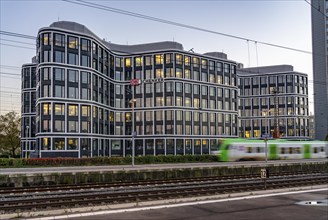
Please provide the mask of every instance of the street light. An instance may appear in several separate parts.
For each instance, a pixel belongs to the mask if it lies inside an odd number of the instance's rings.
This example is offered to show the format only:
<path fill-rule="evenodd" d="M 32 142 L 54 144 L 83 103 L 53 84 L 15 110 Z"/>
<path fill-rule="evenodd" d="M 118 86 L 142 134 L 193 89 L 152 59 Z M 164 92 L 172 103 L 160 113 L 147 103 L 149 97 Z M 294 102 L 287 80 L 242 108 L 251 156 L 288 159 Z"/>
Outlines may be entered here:
<path fill-rule="evenodd" d="M 25 157 L 27 160 L 27 152 L 28 138 L 28 134 L 29 126 L 26 126 L 25 129 Z"/>
<path fill-rule="evenodd" d="M 131 116 L 132 124 L 132 166 L 136 165 L 135 164 L 135 141 L 134 139 L 136 135 L 136 132 L 134 130 L 134 103 L 136 100 L 134 98 L 134 90 L 132 87 L 132 98 L 131 102 L 132 106 L 132 118 Z M 134 87 L 135 86 L 139 85 L 140 84 L 140 80 L 138 79 L 133 79 L 131 80 L 130 81 L 130 85 Z"/>

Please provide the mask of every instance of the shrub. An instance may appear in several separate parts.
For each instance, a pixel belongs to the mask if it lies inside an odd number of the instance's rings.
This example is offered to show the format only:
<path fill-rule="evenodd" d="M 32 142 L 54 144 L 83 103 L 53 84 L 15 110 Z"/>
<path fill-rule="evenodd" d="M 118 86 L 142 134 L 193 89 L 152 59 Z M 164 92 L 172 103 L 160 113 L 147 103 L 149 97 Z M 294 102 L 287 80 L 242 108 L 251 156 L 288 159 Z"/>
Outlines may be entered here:
<path fill-rule="evenodd" d="M 89 166 L 112 165 L 128 165 L 132 163 L 132 159 L 129 155 L 128 157 L 104 157 L 82 158 L 31 158 L 27 159 L 5 158 L 0 158 L 0 167 L 19 167 L 26 166 L 30 167 L 41 166 L 45 167 L 52 166 Z M 217 156 L 207 155 L 160 155 L 156 156 L 149 155 L 145 156 L 135 156 L 135 164 L 152 164 L 175 163 L 180 163 L 203 162 L 217 162 Z"/>

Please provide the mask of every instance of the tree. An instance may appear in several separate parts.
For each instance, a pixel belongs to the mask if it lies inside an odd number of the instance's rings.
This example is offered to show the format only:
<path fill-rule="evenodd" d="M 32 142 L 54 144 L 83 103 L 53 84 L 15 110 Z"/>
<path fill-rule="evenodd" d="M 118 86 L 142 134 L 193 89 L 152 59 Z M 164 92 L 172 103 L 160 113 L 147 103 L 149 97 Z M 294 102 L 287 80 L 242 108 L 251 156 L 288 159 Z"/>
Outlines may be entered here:
<path fill-rule="evenodd" d="M 13 157 L 19 153 L 20 145 L 20 136 L 21 120 L 17 112 L 12 111 L 0 116 L 0 154 L 7 155 L 9 155 Z"/>

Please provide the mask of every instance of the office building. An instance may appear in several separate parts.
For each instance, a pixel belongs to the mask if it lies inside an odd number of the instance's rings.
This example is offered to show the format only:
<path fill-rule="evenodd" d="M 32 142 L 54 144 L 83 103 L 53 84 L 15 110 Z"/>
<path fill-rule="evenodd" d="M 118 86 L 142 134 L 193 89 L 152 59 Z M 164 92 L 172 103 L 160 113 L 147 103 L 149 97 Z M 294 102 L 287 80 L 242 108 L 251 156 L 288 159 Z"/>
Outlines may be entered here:
<path fill-rule="evenodd" d="M 327 88 L 328 80 L 328 58 L 327 54 L 328 50 L 328 20 L 327 16 L 328 6 L 328 0 L 311 0 L 312 8 L 311 6 L 312 24 L 312 40 L 313 62 L 313 75 L 314 83 L 313 81 L 314 93 L 314 106 L 315 128 L 315 138 L 323 141 L 328 134 L 328 86 Z"/>
<path fill-rule="evenodd" d="M 237 70 L 238 79 L 238 83 L 240 91 L 239 98 L 239 116 L 240 124 L 239 137 L 256 138 L 263 137 L 266 133 L 271 137 L 309 137 L 308 82 L 308 78 L 306 74 L 293 71 L 293 66 L 287 65 L 279 65 L 277 66 L 272 66 L 249 68 L 241 68 Z"/>
<path fill-rule="evenodd" d="M 216 148 L 218 139 L 224 137 L 237 137 L 238 127 L 236 62 L 227 59 L 227 54 L 216 52 L 198 54 L 191 51 L 185 51 L 179 42 L 163 42 L 135 45 L 118 45 L 101 39 L 83 25 L 74 22 L 60 21 L 39 30 L 37 48 L 36 77 L 35 125 L 36 151 L 39 157 L 87 157 L 110 156 L 127 156 L 132 154 L 132 135 L 135 131 L 135 155 L 164 155 L 209 154 L 211 148 Z M 23 72 L 29 66 L 24 64 Z M 26 129 L 26 123 L 21 129 Z M 26 102 L 24 97 L 23 108 Z"/>

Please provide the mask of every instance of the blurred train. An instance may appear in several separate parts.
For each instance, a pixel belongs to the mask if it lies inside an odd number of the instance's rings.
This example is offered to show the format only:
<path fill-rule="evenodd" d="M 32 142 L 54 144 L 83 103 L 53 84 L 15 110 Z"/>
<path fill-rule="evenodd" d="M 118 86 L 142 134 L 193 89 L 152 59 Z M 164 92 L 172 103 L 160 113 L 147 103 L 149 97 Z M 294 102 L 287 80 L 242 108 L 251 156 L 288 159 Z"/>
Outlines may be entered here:
<path fill-rule="evenodd" d="M 300 140 L 273 139 L 271 140 L 267 140 L 267 156 L 268 160 L 300 159 L 321 158 L 328 158 L 328 142 L 322 141 Z M 264 140 L 258 140 L 235 138 L 220 139 L 217 150 L 211 151 L 211 154 L 219 156 L 220 161 L 230 161 L 265 160 L 265 153 L 266 145 Z"/>

